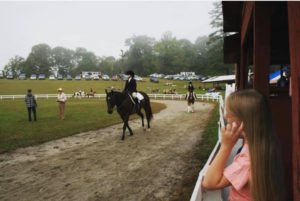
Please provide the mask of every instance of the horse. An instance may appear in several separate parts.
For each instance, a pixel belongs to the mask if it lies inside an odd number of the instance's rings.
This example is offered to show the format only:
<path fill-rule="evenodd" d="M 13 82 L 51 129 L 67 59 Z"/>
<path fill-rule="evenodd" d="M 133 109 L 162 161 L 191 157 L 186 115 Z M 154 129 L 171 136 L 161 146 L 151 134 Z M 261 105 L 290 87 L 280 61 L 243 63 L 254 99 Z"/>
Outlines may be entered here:
<path fill-rule="evenodd" d="M 81 90 L 80 90 L 76 92 L 75 91 L 72 97 L 75 98 L 81 98 L 85 96 L 85 92 Z"/>
<path fill-rule="evenodd" d="M 194 105 L 195 99 L 197 99 L 196 95 L 193 91 L 189 91 L 189 93 L 188 91 L 185 98 L 187 101 L 188 107 L 187 111 L 188 113 L 190 112 L 194 112 Z"/>
<path fill-rule="evenodd" d="M 143 95 L 144 99 L 140 101 L 140 107 L 136 107 L 136 105 L 130 96 L 126 94 L 120 92 L 114 91 L 113 90 L 109 92 L 105 90 L 106 94 L 107 110 L 107 112 L 112 115 L 113 109 L 116 105 L 117 111 L 123 121 L 123 132 L 121 140 L 125 140 L 125 132 L 127 127 L 132 137 L 133 133 L 130 127 L 128 123 L 129 119 L 129 116 L 136 113 L 137 114 L 141 117 L 142 121 L 142 126 L 145 131 L 144 124 L 144 115 L 141 111 L 143 108 L 146 114 L 147 123 L 147 127 L 150 131 L 150 122 L 153 117 L 152 109 L 150 103 L 150 99 L 149 97 L 146 93 L 142 92 L 138 92 Z"/>
<path fill-rule="evenodd" d="M 90 96 L 93 97 L 95 96 L 96 91 L 93 91 L 86 93 L 85 97 L 86 95 L 89 99 Z"/>

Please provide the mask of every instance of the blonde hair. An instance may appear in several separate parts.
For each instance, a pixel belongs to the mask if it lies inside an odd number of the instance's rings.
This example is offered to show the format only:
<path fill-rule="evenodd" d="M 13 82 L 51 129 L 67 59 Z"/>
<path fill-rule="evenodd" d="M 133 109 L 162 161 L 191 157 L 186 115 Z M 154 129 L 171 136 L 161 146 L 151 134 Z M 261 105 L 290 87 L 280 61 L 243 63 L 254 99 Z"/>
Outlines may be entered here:
<path fill-rule="evenodd" d="M 244 130 L 249 147 L 251 166 L 251 174 L 250 185 L 253 201 L 281 201 L 285 200 L 284 188 L 283 187 L 283 175 L 281 157 L 275 134 L 273 133 L 271 115 L 267 99 L 260 93 L 253 89 L 248 89 L 246 90 L 240 90 L 229 95 L 227 101 L 227 107 L 234 115 L 244 123 Z"/>

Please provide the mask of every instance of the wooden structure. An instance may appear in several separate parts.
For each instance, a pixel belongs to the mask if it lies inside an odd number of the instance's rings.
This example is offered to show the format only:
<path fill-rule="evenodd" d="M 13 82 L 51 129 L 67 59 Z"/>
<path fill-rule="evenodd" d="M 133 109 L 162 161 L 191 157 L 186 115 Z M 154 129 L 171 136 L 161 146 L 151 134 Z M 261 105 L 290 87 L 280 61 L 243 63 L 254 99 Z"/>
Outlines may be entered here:
<path fill-rule="evenodd" d="M 300 110 L 299 100 L 300 90 L 300 2 L 248 2 L 222 2 L 224 22 L 224 31 L 226 35 L 224 39 L 224 59 L 225 63 L 232 63 L 236 64 L 236 80 L 237 90 L 253 87 L 269 97 L 276 131 L 283 150 L 283 157 L 285 169 L 286 184 L 282 184 L 283 189 L 285 186 L 288 196 L 288 200 L 300 201 Z M 269 83 L 268 76 L 270 72 L 270 66 L 276 64 L 282 64 L 290 66 L 291 73 L 290 86 L 280 88 L 271 86 Z M 254 67 L 254 81 L 252 87 L 247 84 L 248 69 L 250 65 Z"/>

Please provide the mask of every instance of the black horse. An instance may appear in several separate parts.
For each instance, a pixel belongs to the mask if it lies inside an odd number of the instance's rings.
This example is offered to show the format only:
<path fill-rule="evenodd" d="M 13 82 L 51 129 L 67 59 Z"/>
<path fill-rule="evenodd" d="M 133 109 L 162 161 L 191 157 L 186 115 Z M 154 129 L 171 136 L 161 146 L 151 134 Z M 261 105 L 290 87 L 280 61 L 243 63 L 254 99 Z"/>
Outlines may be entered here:
<path fill-rule="evenodd" d="M 144 99 L 140 101 L 140 107 L 137 107 L 137 106 L 129 95 L 119 92 L 114 91 L 108 92 L 106 89 L 105 91 L 107 95 L 106 97 L 107 107 L 107 111 L 110 115 L 113 111 L 113 109 L 116 105 L 117 111 L 122 119 L 124 123 L 123 126 L 123 134 L 121 139 L 124 140 L 125 136 L 126 126 L 131 134 L 129 135 L 133 135 L 132 129 L 130 128 L 128 123 L 129 119 L 129 116 L 136 113 L 141 117 L 142 121 L 142 125 L 144 128 L 144 115 L 141 111 L 141 109 L 144 109 L 146 116 L 148 129 L 150 129 L 150 121 L 153 117 L 149 96 L 146 93 L 142 92 L 138 92 L 143 95 Z"/>

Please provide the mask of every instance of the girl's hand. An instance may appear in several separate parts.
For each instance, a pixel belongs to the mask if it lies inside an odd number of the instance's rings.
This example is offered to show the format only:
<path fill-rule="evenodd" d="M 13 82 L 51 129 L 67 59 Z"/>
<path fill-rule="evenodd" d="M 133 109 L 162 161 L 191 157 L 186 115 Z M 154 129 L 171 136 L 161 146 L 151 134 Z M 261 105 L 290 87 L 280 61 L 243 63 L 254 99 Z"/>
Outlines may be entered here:
<path fill-rule="evenodd" d="M 224 126 L 221 131 L 222 135 L 221 143 L 223 147 L 224 146 L 227 147 L 231 149 L 234 145 L 243 131 L 244 127 L 243 122 L 238 126 L 239 125 L 235 122 L 231 123 L 233 124 L 227 124 L 225 128 Z"/>

